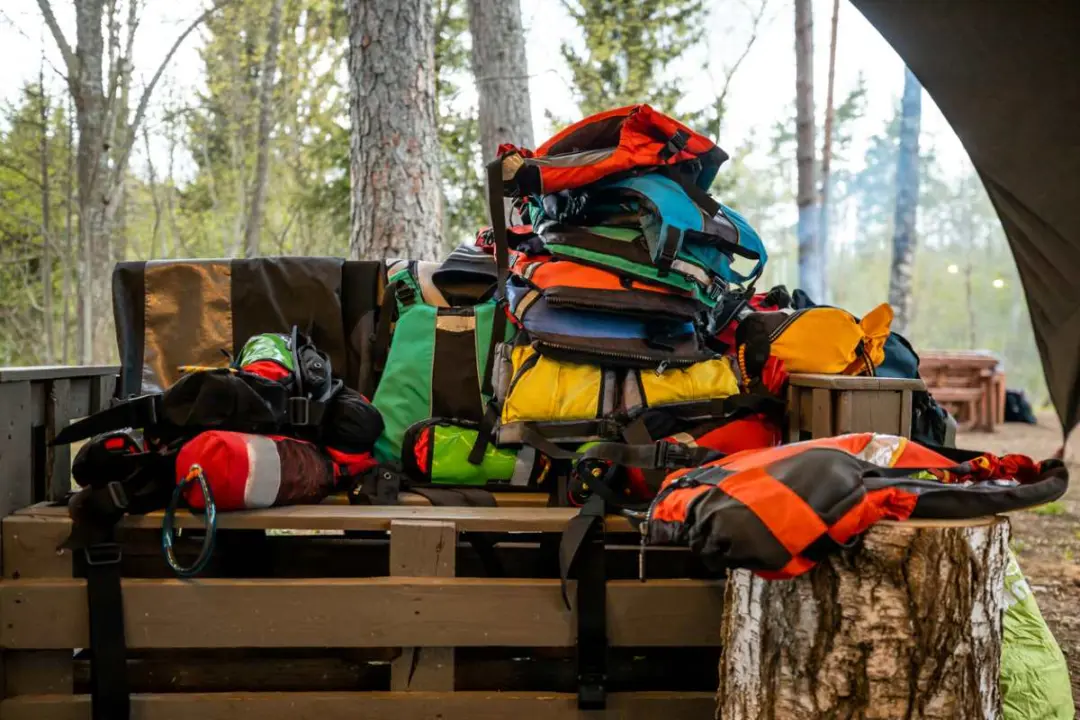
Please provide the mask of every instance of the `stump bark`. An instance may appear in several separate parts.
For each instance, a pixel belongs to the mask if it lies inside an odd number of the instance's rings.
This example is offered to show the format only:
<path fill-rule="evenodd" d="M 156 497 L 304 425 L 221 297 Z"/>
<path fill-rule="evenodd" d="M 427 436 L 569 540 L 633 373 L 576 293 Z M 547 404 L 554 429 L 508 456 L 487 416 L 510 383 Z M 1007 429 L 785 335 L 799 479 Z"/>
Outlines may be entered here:
<path fill-rule="evenodd" d="M 727 582 L 717 717 L 726 720 L 752 720 L 836 718 L 881 719 L 914 718 L 938 720 L 999 718 L 1002 714 L 999 682 L 1005 573 L 1009 527 L 1005 519 L 991 518 L 970 521 L 882 523 L 871 529 L 854 548 L 828 558 L 805 575 L 790 581 L 765 581 L 744 570 L 732 571 Z"/>

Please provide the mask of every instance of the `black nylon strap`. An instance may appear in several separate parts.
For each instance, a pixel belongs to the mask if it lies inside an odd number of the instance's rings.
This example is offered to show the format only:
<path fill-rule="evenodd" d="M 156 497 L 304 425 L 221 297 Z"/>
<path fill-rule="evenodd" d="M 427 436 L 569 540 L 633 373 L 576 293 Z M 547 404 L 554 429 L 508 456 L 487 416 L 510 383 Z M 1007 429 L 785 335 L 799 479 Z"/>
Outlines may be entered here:
<path fill-rule="evenodd" d="M 85 556 L 91 658 L 91 716 L 93 720 L 128 720 L 130 716 L 130 702 L 126 663 L 126 641 L 123 614 L 120 565 L 121 555 L 120 546 L 113 542 L 96 544 L 86 549 Z"/>
<path fill-rule="evenodd" d="M 571 520 L 564 532 L 560 550 L 560 570 L 564 602 L 569 606 L 566 590 L 566 583 L 571 573 L 576 571 L 577 582 L 576 601 L 577 633 L 578 707 L 583 710 L 604 709 L 606 702 L 607 638 L 606 631 L 606 576 L 604 560 L 604 501 L 595 495 L 585 505 L 577 516 Z"/>
<path fill-rule="evenodd" d="M 487 403 L 484 416 L 481 420 L 476 439 L 470 451 L 468 458 L 468 462 L 474 465 L 478 465 L 482 463 L 487 448 L 490 442 L 494 429 L 499 417 L 499 412 L 494 400 Z"/>
<path fill-rule="evenodd" d="M 483 395 L 490 397 L 494 395 L 492 383 L 494 367 L 496 356 L 496 346 L 505 339 L 507 319 L 503 302 L 496 302 L 494 309 L 491 336 L 485 366 L 481 391 Z"/>
<path fill-rule="evenodd" d="M 372 354 L 374 371 L 373 376 L 378 377 L 385 367 L 391 340 L 391 327 L 396 313 L 397 293 L 400 282 L 395 282 L 390 284 L 385 288 L 379 310 L 379 317 L 372 346 Z M 372 398 L 375 387 L 371 387 L 372 395 L 367 395 Z"/>
<path fill-rule="evenodd" d="M 715 216 L 721 209 L 720 204 L 705 191 L 696 184 L 690 175 L 682 170 L 680 166 L 673 166 L 666 175 L 679 184 L 695 204 L 710 217 Z"/>
<path fill-rule="evenodd" d="M 661 441 L 630 445 L 617 442 L 599 442 L 592 445 L 584 452 L 577 452 L 563 449 L 548 440 L 531 427 L 526 426 L 523 430 L 522 437 L 524 443 L 530 445 L 551 458 L 557 460 L 582 460 L 589 459 L 604 460 L 619 465 L 645 469 L 660 469 L 693 466 L 701 463 L 714 452 L 706 448 L 689 447 L 681 444 Z"/>
<path fill-rule="evenodd" d="M 507 229 L 503 199 L 502 160 L 496 159 L 487 165 L 488 201 L 491 220 L 498 279 L 495 294 L 496 299 L 501 300 L 505 297 L 505 289 L 509 271 L 509 250 L 507 238 Z"/>
<path fill-rule="evenodd" d="M 644 420 L 644 416 L 639 416 L 624 428 L 623 437 L 629 445 L 641 445 L 650 444 L 654 442 Z M 648 487 L 658 492 L 665 476 L 664 468 L 651 468 L 642 470 L 642 475 Z"/>
<path fill-rule="evenodd" d="M 161 414 L 162 393 L 155 393 L 141 396 L 120 402 L 115 405 L 68 426 L 58 433 L 53 444 L 62 445 L 90 438 L 97 435 L 125 428 L 143 428 L 156 425 Z"/>

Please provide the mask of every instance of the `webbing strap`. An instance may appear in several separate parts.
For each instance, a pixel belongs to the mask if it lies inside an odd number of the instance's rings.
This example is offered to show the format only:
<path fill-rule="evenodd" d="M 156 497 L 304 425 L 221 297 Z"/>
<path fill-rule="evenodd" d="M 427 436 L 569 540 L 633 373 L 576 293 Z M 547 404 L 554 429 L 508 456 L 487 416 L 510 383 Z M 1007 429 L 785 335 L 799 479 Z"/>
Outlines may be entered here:
<path fill-rule="evenodd" d="M 384 370 L 391 341 L 391 327 L 396 313 L 397 293 L 400 282 L 389 283 L 384 291 L 380 306 L 378 324 L 376 328 L 372 350 L 374 375 L 378 376 Z M 373 397 L 373 393 L 367 396 Z"/>
<path fill-rule="evenodd" d="M 507 238 L 507 229 L 503 199 L 502 160 L 496 159 L 487 165 L 488 201 L 491 220 L 498 279 L 495 294 L 496 299 L 501 300 L 505 297 L 505 288 L 509 270 L 509 250 Z"/>
<path fill-rule="evenodd" d="M 141 396 L 120 402 L 110 408 L 100 411 L 66 427 L 55 437 L 54 444 L 61 445 L 84 440 L 103 433 L 126 428 L 144 428 L 158 424 L 162 400 L 162 393 L 156 393 Z"/>
<path fill-rule="evenodd" d="M 678 183 L 696 205 L 710 217 L 714 216 L 722 209 L 719 203 L 704 190 L 699 187 L 689 174 L 685 172 L 682 165 L 675 165 L 668 170 L 667 176 Z"/>
<path fill-rule="evenodd" d="M 627 444 L 619 442 L 596 442 L 582 452 L 566 450 L 551 442 L 534 429 L 526 425 L 521 433 L 523 443 L 534 447 L 551 458 L 557 460 L 604 460 L 618 465 L 646 469 L 657 469 L 686 467 L 700 464 L 715 452 L 707 448 L 691 447 L 678 443 L 672 443 L 665 441 L 649 441 L 639 444 Z"/>
<path fill-rule="evenodd" d="M 577 579 L 576 600 L 577 636 L 578 707 L 583 710 L 603 709 L 606 704 L 607 639 L 606 630 L 606 576 L 604 560 L 604 501 L 594 495 L 568 524 L 563 534 L 559 550 L 560 572 L 564 602 L 570 607 L 566 589 L 567 580 L 573 572 Z"/>
<path fill-rule="evenodd" d="M 121 556 L 120 546 L 114 542 L 104 542 L 85 548 L 85 558 L 91 661 L 90 668 L 91 694 L 91 716 L 93 720 L 128 720 L 130 716 L 130 701 L 126 662 L 126 641 L 124 624 L 120 566 Z"/>

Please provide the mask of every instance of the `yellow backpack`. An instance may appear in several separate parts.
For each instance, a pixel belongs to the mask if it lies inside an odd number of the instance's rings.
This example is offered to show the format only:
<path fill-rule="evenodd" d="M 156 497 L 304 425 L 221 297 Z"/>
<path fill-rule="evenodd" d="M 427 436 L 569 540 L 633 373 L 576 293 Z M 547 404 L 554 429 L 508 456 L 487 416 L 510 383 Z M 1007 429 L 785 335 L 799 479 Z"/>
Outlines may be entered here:
<path fill-rule="evenodd" d="M 821 306 L 802 309 L 751 313 L 740 321 L 736 335 L 740 364 L 746 378 L 760 377 L 769 356 L 780 360 L 786 373 L 811 373 L 857 375 L 874 375 L 874 369 L 885 360 L 884 345 L 890 333 L 893 311 L 887 303 L 882 303 L 858 321 L 850 312 L 838 308 Z"/>

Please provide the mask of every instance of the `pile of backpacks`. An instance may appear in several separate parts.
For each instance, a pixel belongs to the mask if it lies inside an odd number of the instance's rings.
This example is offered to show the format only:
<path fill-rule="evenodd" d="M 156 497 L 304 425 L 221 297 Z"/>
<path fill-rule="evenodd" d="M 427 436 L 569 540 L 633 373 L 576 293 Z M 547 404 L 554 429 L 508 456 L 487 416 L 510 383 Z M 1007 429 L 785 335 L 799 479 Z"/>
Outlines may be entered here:
<path fill-rule="evenodd" d="M 746 567 L 772 579 L 798 576 L 881 519 L 972 517 L 1039 504 L 1063 495 L 1068 477 L 1060 461 L 945 450 L 947 416 L 925 392 L 914 398 L 912 439 L 864 434 L 780 446 L 785 382 L 789 372 L 918 377 L 918 357 L 904 338 L 890 331 L 892 311 L 885 303 L 861 318 L 780 287 L 759 293 L 755 286 L 768 258 L 762 239 L 743 216 L 708 193 L 726 154 L 712 141 L 644 104 L 594 115 L 563 130 L 535 150 L 504 145 L 487 169 L 491 225 L 439 263 L 391 259 L 370 345 L 375 382 L 359 391 L 343 386 L 325 353 L 300 331 L 254 335 L 226 368 L 188 368 L 164 391 L 127 399 L 62 431 L 58 443 L 87 439 L 72 471 L 82 490 L 69 499 L 74 526 L 67 546 L 86 550 L 90 584 L 117 597 L 90 610 L 115 626 L 120 584 L 113 527 L 124 514 L 167 508 L 162 545 L 166 560 L 181 577 L 200 573 L 212 554 L 216 512 L 315 502 L 344 489 L 355 504 L 393 504 L 403 490 L 424 494 L 435 504 L 494 505 L 493 491 L 547 491 L 551 505 L 581 508 L 564 532 L 559 557 L 563 580 L 577 576 L 581 706 L 603 706 L 603 563 L 578 568 L 580 557 L 602 553 L 604 515 L 620 511 L 640 525 L 642 544 L 688 544 L 710 568 Z M 181 566 L 173 551 L 172 517 L 182 505 L 206 514 L 203 550 L 193 564 Z"/>

